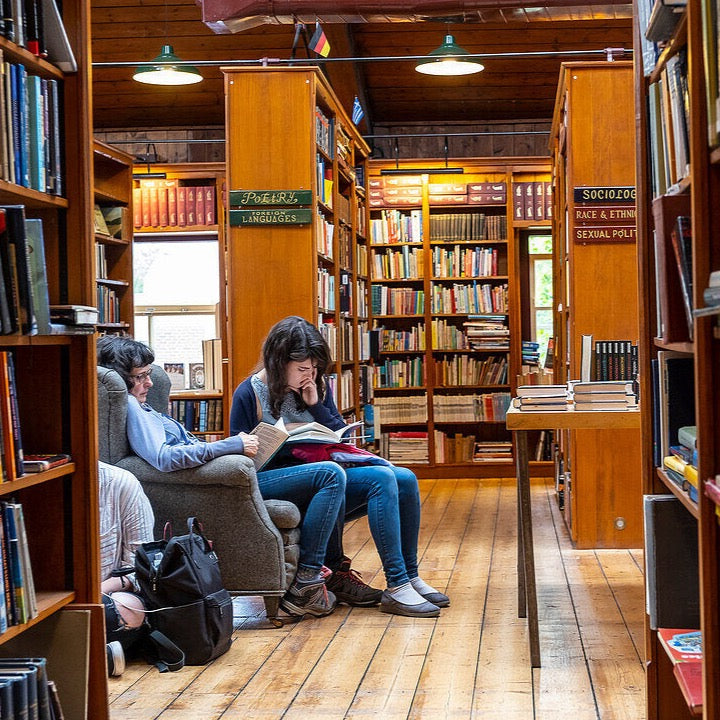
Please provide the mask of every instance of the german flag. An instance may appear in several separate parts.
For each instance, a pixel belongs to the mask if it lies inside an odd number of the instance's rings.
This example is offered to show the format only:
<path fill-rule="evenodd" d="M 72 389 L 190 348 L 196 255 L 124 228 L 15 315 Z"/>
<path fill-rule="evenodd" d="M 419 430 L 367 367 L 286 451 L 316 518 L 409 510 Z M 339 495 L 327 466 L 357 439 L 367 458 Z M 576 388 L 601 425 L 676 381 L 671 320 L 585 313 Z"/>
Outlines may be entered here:
<path fill-rule="evenodd" d="M 309 44 L 309 49 L 323 57 L 328 57 L 330 50 L 330 44 L 319 22 L 316 22 L 314 33 Z"/>

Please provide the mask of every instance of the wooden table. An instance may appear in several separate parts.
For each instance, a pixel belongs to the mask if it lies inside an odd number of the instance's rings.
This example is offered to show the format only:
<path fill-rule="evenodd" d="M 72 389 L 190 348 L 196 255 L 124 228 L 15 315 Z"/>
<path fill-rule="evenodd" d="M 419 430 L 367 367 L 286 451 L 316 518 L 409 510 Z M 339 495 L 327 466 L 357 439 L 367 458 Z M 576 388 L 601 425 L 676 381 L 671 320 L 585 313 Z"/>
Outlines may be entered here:
<path fill-rule="evenodd" d="M 518 503 L 518 617 L 528 617 L 529 641 L 532 668 L 540 667 L 539 632 L 532 529 L 531 505 L 527 432 L 533 430 L 554 429 L 577 430 L 627 429 L 640 427 L 640 410 L 612 411 L 576 411 L 571 407 L 565 411 L 522 411 L 513 407 L 507 411 L 506 427 L 514 432 L 515 444 Z"/>

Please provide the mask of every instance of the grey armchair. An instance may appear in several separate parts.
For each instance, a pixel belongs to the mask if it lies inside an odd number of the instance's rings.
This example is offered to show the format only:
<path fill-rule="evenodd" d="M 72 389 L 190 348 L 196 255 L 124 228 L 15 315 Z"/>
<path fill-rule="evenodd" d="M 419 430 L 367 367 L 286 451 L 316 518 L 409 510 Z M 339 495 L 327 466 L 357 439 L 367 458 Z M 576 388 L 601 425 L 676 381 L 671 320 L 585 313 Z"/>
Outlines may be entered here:
<path fill-rule="evenodd" d="M 219 556 L 224 584 L 234 594 L 263 597 L 269 619 L 277 625 L 279 601 L 295 574 L 298 559 L 301 515 L 296 506 L 289 502 L 273 500 L 264 501 L 260 495 L 253 463 L 245 456 L 224 456 L 192 469 L 160 472 L 132 452 L 127 439 L 126 427 L 128 394 L 124 381 L 116 371 L 98 367 L 99 456 L 102 461 L 127 469 L 139 479 L 152 505 L 156 520 L 155 537 L 159 538 L 167 520 L 178 531 L 184 531 L 187 517 L 194 515 L 200 519 Z M 168 412 L 170 379 L 161 367 L 153 365 L 153 386 L 148 397 L 149 404 L 160 412 Z"/>

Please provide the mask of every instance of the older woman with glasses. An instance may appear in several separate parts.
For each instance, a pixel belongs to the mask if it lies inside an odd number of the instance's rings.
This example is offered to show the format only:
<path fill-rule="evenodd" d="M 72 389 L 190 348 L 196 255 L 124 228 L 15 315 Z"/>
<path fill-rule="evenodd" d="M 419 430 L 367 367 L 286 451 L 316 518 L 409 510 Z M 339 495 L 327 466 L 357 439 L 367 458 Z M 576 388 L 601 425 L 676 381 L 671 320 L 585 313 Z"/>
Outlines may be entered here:
<path fill-rule="evenodd" d="M 168 471 L 199 466 L 216 457 L 232 454 L 242 454 L 252 458 L 258 451 L 258 437 L 242 432 L 218 441 L 206 442 L 196 438 L 174 419 L 155 410 L 147 404 L 148 392 L 152 386 L 153 351 L 143 343 L 128 337 L 110 335 L 98 339 L 98 365 L 115 370 L 124 380 L 129 392 L 127 424 L 128 440 L 134 452 L 160 471 Z M 301 616 L 307 614 L 321 616 L 331 613 L 336 606 L 336 598 L 325 586 L 326 573 L 323 562 L 329 537 L 336 523 L 344 500 L 345 477 L 341 468 L 334 462 L 317 462 L 296 467 L 280 468 L 258 473 L 258 484 L 262 498 L 288 500 L 297 505 L 303 516 L 300 544 L 300 554 L 297 574 L 281 602 L 281 607 L 291 615 Z"/>

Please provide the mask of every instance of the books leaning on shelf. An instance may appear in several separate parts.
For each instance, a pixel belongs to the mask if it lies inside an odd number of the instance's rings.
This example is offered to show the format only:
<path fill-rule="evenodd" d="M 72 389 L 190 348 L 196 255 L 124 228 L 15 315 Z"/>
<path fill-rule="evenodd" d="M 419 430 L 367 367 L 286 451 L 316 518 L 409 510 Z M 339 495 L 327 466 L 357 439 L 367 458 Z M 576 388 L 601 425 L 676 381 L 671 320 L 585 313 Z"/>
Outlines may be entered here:
<path fill-rule="evenodd" d="M 23 450 L 16 389 L 14 362 L 12 353 L 8 351 L 0 351 L 0 466 L 2 473 L 2 481 L 12 481 L 22 474 Z"/>

